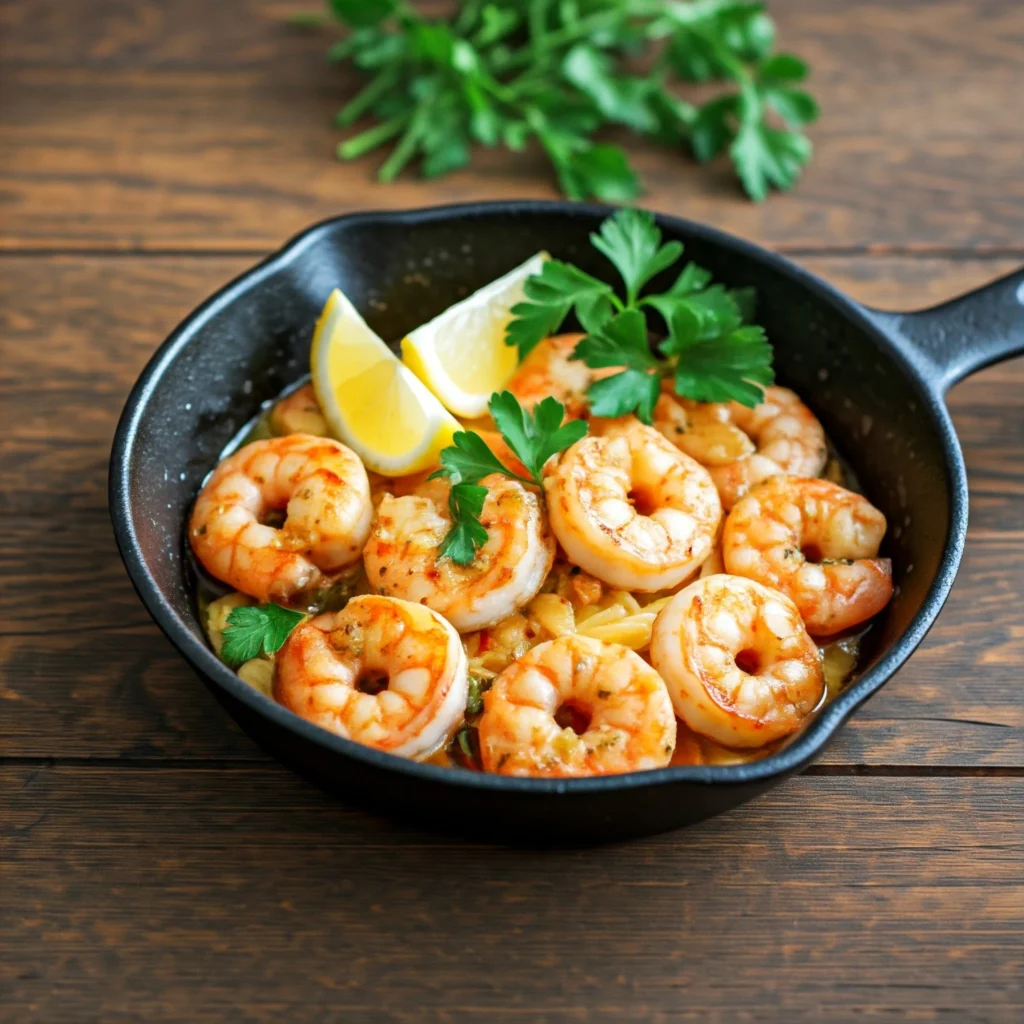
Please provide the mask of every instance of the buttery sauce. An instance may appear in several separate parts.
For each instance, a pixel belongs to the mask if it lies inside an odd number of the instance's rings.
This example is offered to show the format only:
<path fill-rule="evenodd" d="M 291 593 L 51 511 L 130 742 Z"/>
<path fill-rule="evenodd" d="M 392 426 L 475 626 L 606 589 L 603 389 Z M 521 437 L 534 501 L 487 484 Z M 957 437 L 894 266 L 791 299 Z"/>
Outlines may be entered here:
<path fill-rule="evenodd" d="M 677 718 L 677 743 L 670 764 L 676 766 L 741 764 L 765 758 L 793 740 L 793 736 L 753 749 L 734 749 L 723 746 L 693 731 Z M 212 648 L 219 656 L 221 647 L 221 633 L 232 608 L 254 601 L 232 591 L 207 573 L 193 556 L 186 538 L 186 559 L 192 570 L 199 616 Z M 861 660 L 865 637 L 872 628 L 869 624 L 847 634 L 831 638 L 818 645 L 822 653 L 826 689 L 819 710 L 842 692 L 855 674 Z M 467 713 L 466 723 L 445 746 L 425 762 L 443 767 L 481 770 L 476 735 L 478 711 Z M 248 443 L 276 436 L 272 426 L 271 414 L 275 403 L 307 383 L 307 377 L 286 390 L 276 399 L 264 403 L 260 413 L 244 426 L 220 454 L 218 463 Z M 308 607 L 310 613 L 337 610 L 354 594 L 368 591 L 361 563 L 355 570 L 347 573 L 316 604 Z M 274 661 L 262 655 L 244 664 L 236 671 L 240 678 L 266 696 L 273 698 Z M 854 473 L 829 440 L 829 458 L 822 477 L 858 493 L 863 492 Z M 478 690 L 486 689 L 487 684 L 477 681 Z"/>

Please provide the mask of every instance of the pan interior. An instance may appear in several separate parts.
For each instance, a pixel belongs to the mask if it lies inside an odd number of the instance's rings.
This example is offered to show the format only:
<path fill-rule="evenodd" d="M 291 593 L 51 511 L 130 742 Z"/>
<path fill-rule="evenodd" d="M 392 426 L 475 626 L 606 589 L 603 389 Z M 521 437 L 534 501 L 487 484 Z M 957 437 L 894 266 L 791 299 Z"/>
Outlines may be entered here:
<path fill-rule="evenodd" d="M 613 282 L 611 267 L 587 240 L 602 218 L 592 210 L 513 209 L 497 207 L 485 211 L 363 216 L 335 221 L 314 230 L 283 256 L 232 287 L 186 325 L 155 377 L 130 453 L 129 481 L 135 528 L 144 561 L 166 600 L 197 637 L 203 638 L 183 556 L 184 524 L 194 495 L 225 445 L 262 405 L 308 371 L 308 351 L 314 323 L 331 288 L 341 286 L 383 338 L 396 343 L 404 333 L 543 248 Z M 758 293 L 758 317 L 774 343 L 778 381 L 796 390 L 813 410 L 858 475 L 869 498 L 885 513 L 890 524 L 884 553 L 892 557 L 897 590 L 877 629 L 861 671 L 867 670 L 908 627 L 936 575 L 951 526 L 951 484 L 941 425 L 931 397 L 885 340 L 850 304 L 806 276 L 754 249 L 670 220 L 663 224 L 666 236 L 680 239 L 692 258 L 729 286 L 754 286 Z"/>

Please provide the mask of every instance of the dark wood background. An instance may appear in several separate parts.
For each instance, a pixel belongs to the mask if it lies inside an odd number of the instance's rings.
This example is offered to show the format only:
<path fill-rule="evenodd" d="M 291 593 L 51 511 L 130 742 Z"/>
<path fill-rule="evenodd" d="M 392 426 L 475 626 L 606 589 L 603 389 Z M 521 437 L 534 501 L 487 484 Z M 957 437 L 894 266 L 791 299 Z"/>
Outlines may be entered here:
<path fill-rule="evenodd" d="M 230 723 L 149 620 L 118 562 L 105 507 L 106 462 L 115 419 L 132 380 L 159 341 L 201 298 L 311 221 L 346 210 L 492 197 L 553 195 L 545 169 L 535 157 L 490 157 L 439 183 L 374 184 L 374 161 L 338 166 L 331 118 L 348 85 L 321 57 L 325 41 L 282 25 L 293 4 L 266 0 L 0 0 L 0 523 L 0 1017 L 5 1021 L 516 1021 L 1019 1020 L 1024 1002 L 1024 360 L 993 368 L 954 388 L 949 401 L 964 446 L 974 503 L 966 559 L 953 595 L 920 653 L 844 730 L 820 765 L 753 804 L 689 831 L 605 849 L 544 854 L 466 845 L 368 816 L 324 796 L 268 759 Z M 636 152 L 653 208 L 700 218 L 788 253 L 863 301 L 896 309 L 927 305 L 978 285 L 1024 262 L 1024 7 L 1016 0 L 904 3 L 774 0 L 783 44 L 810 59 L 824 118 L 812 132 L 818 156 L 796 191 L 756 207 L 741 199 L 724 169 L 699 169 L 655 150 Z"/>

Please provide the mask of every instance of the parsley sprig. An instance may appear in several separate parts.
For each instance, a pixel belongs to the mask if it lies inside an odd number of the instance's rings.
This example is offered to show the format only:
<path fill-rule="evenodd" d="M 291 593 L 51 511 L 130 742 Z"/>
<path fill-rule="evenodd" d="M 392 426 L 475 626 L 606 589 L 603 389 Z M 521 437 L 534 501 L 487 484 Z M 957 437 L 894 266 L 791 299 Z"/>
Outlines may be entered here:
<path fill-rule="evenodd" d="M 763 200 L 770 187 L 791 188 L 812 150 L 802 128 L 817 117 L 816 101 L 799 86 L 807 76 L 807 64 L 790 54 L 773 54 L 775 30 L 763 3 L 729 0 L 462 0 L 451 18 L 428 18 L 404 0 L 328 0 L 329 11 L 348 31 L 329 51 L 331 61 L 352 64 L 368 81 L 337 114 L 337 125 L 349 128 L 369 117 L 373 123 L 339 143 L 338 158 L 355 159 L 387 143 L 394 146 L 378 171 L 381 181 L 390 181 L 416 160 L 424 177 L 438 176 L 467 165 L 474 145 L 520 150 L 537 143 L 549 158 L 562 191 L 571 198 L 621 202 L 635 197 L 642 188 L 623 148 L 595 139 L 603 125 L 619 125 L 671 147 L 688 148 L 702 163 L 727 150 L 750 197 Z M 678 95 L 681 84 L 722 82 L 725 89 L 697 106 Z"/>
<path fill-rule="evenodd" d="M 256 606 L 239 606 L 230 612 L 222 637 L 221 657 L 230 667 L 237 667 L 263 653 L 271 656 L 283 645 L 292 631 L 305 617 L 304 613 L 288 609 L 273 603 Z"/>
<path fill-rule="evenodd" d="M 572 355 L 594 369 L 623 367 L 622 371 L 593 382 L 587 390 L 593 415 L 614 417 L 632 413 L 650 424 L 664 378 L 671 378 L 677 395 L 701 401 L 736 401 L 752 407 L 762 399 L 763 387 L 773 383 L 772 351 L 762 327 L 748 323 L 754 309 L 751 289 L 727 289 L 711 282 L 710 272 L 690 262 L 664 292 L 644 294 L 644 289 L 654 277 L 678 263 L 684 247 L 677 241 L 664 242 L 651 214 L 626 208 L 606 220 L 591 238 L 592 245 L 612 262 L 623 281 L 624 299 L 608 284 L 571 265 L 555 260 L 546 261 L 541 272 L 524 282 L 525 300 L 514 306 L 505 341 L 519 347 L 521 358 L 545 337 L 555 332 L 572 311 L 586 332 Z M 652 349 L 647 314 L 652 311 L 659 316 L 666 337 Z"/>
<path fill-rule="evenodd" d="M 551 396 L 537 404 L 532 414 L 523 408 L 512 393 L 506 391 L 492 395 L 488 408 L 496 426 L 511 450 L 527 470 L 527 477 L 508 468 L 494 455 L 480 436 L 472 431 L 456 432 L 453 437 L 453 444 L 440 452 L 441 467 L 429 478 L 447 478 L 450 482 L 449 507 L 453 524 L 439 546 L 440 555 L 464 566 L 472 562 L 478 549 L 487 541 L 488 533 L 479 520 L 488 489 L 479 483 L 483 478 L 496 473 L 529 485 L 542 486 L 542 469 L 548 458 L 573 444 L 587 433 L 586 423 L 578 420 L 564 422 L 564 406 Z"/>

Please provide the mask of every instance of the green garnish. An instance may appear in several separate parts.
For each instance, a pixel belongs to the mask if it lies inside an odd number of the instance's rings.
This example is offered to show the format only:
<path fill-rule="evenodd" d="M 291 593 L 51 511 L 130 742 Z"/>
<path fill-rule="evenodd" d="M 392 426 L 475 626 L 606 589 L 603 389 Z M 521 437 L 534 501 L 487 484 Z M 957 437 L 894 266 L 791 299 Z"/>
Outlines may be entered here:
<path fill-rule="evenodd" d="M 532 414 L 523 409 L 510 391 L 493 394 L 488 405 L 491 415 L 505 442 L 531 475 L 525 477 L 505 467 L 490 450 L 480 436 L 470 431 L 459 431 L 453 437 L 453 444 L 440 452 L 441 467 L 430 478 L 446 477 L 451 483 L 449 501 L 452 525 L 439 546 L 440 557 L 447 557 L 463 567 L 472 562 L 478 549 L 486 542 L 488 535 L 479 518 L 487 492 L 478 482 L 485 477 L 496 473 L 529 485 L 542 486 L 542 467 L 549 457 L 568 447 L 587 433 L 586 423 L 577 420 L 564 423 L 564 406 L 552 397 L 545 398 L 536 406 Z"/>
<path fill-rule="evenodd" d="M 634 198 L 642 189 L 623 147 L 594 140 L 603 125 L 620 125 L 672 148 L 687 148 L 703 163 L 727 150 L 748 195 L 761 201 L 770 187 L 791 188 L 812 150 L 802 128 L 818 116 L 816 101 L 798 85 L 808 76 L 805 62 L 788 54 L 773 55 L 775 28 L 762 3 L 726 0 L 463 0 L 450 18 L 429 18 L 402 0 L 329 0 L 328 7 L 348 33 L 327 52 L 330 61 L 351 63 L 368 82 L 336 115 L 337 124 L 346 128 L 369 116 L 375 122 L 337 146 L 339 159 L 355 159 L 385 144 L 394 146 L 378 172 L 381 181 L 391 181 L 417 159 L 424 178 L 439 176 L 469 164 L 473 145 L 521 150 L 533 141 L 546 153 L 562 191 L 570 198 L 621 202 Z M 725 89 L 697 106 L 676 94 L 678 83 L 724 82 Z"/>
<path fill-rule="evenodd" d="M 479 714 L 483 709 L 483 699 L 481 681 L 478 677 L 471 675 L 468 678 L 468 692 L 465 712 L 467 716 L 473 716 Z"/>
<path fill-rule="evenodd" d="M 439 557 L 449 557 L 459 565 L 469 565 L 473 560 L 477 551 L 488 539 L 488 532 L 479 519 L 487 493 L 487 488 L 467 483 L 453 483 L 449 495 L 449 506 L 453 524 L 439 546 Z"/>
<path fill-rule="evenodd" d="M 753 292 L 749 289 L 730 290 L 710 283 L 711 273 L 691 263 L 686 265 L 666 291 L 643 295 L 643 289 L 657 275 L 677 263 L 684 250 L 679 242 L 662 243 L 661 234 L 650 213 L 625 208 L 606 220 L 591 238 L 592 244 L 615 265 L 623 281 L 625 299 L 611 287 L 571 265 L 552 260 L 545 263 L 541 273 L 527 279 L 524 288 L 526 299 L 514 306 L 505 342 L 518 346 L 521 356 L 558 329 L 571 310 L 587 333 L 572 354 L 591 368 L 625 367 L 621 372 L 594 382 L 587 388 L 592 414 L 615 418 L 632 412 L 649 425 L 664 377 L 672 377 L 676 394 L 699 401 L 737 401 L 751 408 L 763 399 L 763 388 L 773 382 L 772 351 L 762 327 L 746 323 L 753 313 Z M 667 335 L 654 352 L 649 341 L 648 311 L 658 313 Z"/>
<path fill-rule="evenodd" d="M 221 657 L 230 667 L 236 667 L 264 653 L 271 656 L 282 646 L 296 625 L 305 618 L 304 613 L 291 610 L 272 603 L 256 606 L 241 606 L 230 611 L 224 631 Z"/>

